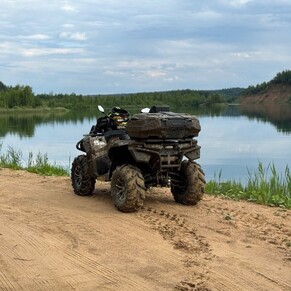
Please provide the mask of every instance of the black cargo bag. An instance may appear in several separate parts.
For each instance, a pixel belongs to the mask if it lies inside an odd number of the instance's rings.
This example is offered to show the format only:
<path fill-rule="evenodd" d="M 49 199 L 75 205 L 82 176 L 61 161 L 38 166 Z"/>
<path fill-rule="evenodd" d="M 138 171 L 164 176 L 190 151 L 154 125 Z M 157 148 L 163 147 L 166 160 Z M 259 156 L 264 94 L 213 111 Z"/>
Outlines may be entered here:
<path fill-rule="evenodd" d="M 127 123 L 126 127 L 126 131 L 131 138 L 140 139 L 149 139 L 153 138 L 164 139 L 175 139 L 188 138 L 197 136 L 201 129 L 199 121 L 196 117 L 188 114 L 184 114 L 169 112 L 160 112 L 158 113 L 141 113 L 133 115 L 131 119 Z"/>

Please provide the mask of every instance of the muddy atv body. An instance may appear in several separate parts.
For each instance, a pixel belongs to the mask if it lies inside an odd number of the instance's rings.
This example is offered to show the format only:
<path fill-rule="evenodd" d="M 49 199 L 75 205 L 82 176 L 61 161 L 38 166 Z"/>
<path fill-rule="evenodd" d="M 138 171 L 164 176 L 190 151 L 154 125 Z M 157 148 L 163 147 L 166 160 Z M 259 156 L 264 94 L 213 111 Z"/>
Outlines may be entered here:
<path fill-rule="evenodd" d="M 141 113 L 133 115 L 124 128 L 111 129 L 104 131 L 96 131 L 84 136 L 76 145 L 77 149 L 85 153 L 75 158 L 72 165 L 71 173 L 72 185 L 75 193 L 79 195 L 89 195 L 94 191 L 96 178 L 97 180 L 111 181 L 111 194 L 114 204 L 120 211 L 127 212 L 137 211 L 143 205 L 147 189 L 157 186 L 170 187 L 175 201 L 187 205 L 194 205 L 201 199 L 204 193 L 205 179 L 204 174 L 199 164 L 195 162 L 200 156 L 200 147 L 194 137 L 198 136 L 200 125 L 198 119 L 191 115 L 168 112 L 157 112 L 153 113 Z"/>

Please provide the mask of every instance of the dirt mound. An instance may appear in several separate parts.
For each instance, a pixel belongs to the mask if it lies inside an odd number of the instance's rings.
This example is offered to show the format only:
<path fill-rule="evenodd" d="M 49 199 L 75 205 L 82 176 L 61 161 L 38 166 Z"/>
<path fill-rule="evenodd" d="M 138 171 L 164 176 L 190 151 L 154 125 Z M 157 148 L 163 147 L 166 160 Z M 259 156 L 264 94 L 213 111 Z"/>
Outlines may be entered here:
<path fill-rule="evenodd" d="M 284 103 L 291 102 L 291 85 L 275 84 L 277 85 L 269 85 L 266 89 L 259 93 L 241 97 L 240 101 L 242 104 L 261 103 Z"/>
<path fill-rule="evenodd" d="M 44 177 L 22 171 L 13 171 L 6 169 L 0 169 L 0 222 L 0 290 L 291 290 L 290 270 L 291 266 L 291 211 L 278 208 L 272 208 L 244 202 L 236 202 L 206 195 L 198 205 L 188 207 L 175 203 L 168 189 L 153 188 L 148 194 L 143 209 L 136 213 L 126 214 L 116 210 L 111 201 L 108 183 L 97 182 L 94 194 L 89 197 L 80 197 L 73 194 L 69 177 Z"/>

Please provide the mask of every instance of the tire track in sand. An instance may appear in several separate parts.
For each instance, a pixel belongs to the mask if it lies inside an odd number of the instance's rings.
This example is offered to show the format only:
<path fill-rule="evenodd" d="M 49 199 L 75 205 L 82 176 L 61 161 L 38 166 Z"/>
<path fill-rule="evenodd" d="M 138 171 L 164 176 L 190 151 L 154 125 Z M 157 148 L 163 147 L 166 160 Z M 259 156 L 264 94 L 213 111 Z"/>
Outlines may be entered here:
<path fill-rule="evenodd" d="M 97 261 L 95 257 L 88 253 L 78 249 L 74 242 L 70 243 L 70 239 L 66 240 L 60 239 L 59 235 L 43 232 L 39 232 L 39 228 L 26 225 L 21 225 L 16 222 L 8 226 L 2 225 L 0 228 L 0 290 L 74 290 L 78 285 L 87 290 L 95 289 L 96 290 L 151 290 L 141 282 L 136 281 L 122 273 L 118 272 L 111 268 Z M 57 274 L 62 273 L 61 277 Z M 9 242 L 6 238 L 9 238 Z"/>
<path fill-rule="evenodd" d="M 197 230 L 187 223 L 187 220 L 177 213 L 173 213 L 163 210 L 158 210 L 152 207 L 148 207 L 140 211 L 137 215 L 145 221 L 152 228 L 156 230 L 161 234 L 163 238 L 171 243 L 174 249 L 178 250 L 181 254 L 181 259 L 185 268 L 185 277 L 181 279 L 176 285 L 175 290 L 191 290 L 195 291 L 208 290 L 207 285 L 207 281 L 209 277 L 209 273 L 207 263 L 213 256 L 208 242 L 201 236 L 197 232 Z"/>
<path fill-rule="evenodd" d="M 239 231 L 243 230 L 247 240 L 251 240 L 258 239 L 266 243 L 275 246 L 284 256 L 286 261 L 291 261 L 290 245 L 291 243 L 291 228 L 287 226 L 291 216 L 289 210 L 277 208 L 273 210 L 273 215 L 268 215 L 262 211 L 260 212 L 253 212 L 248 209 L 240 208 L 236 209 L 232 209 L 226 205 L 224 206 L 218 206 L 210 211 L 222 217 L 221 221 L 226 225 L 225 229 L 221 228 L 215 231 L 230 237 L 230 227 L 235 228 Z"/>

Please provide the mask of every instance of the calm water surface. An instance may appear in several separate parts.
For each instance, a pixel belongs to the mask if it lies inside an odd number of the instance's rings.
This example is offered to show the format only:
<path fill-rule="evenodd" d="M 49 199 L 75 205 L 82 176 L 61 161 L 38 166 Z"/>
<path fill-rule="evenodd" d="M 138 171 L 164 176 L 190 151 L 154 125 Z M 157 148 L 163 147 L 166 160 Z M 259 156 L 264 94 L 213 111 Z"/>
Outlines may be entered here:
<path fill-rule="evenodd" d="M 202 127 L 198 140 L 201 147 L 201 157 L 199 161 L 206 174 L 206 179 L 212 179 L 221 172 L 223 179 L 233 179 L 245 182 L 248 176 L 248 171 L 252 171 L 257 168 L 259 161 L 266 166 L 272 162 L 279 171 L 283 171 L 287 165 L 291 166 L 291 106 L 271 107 L 253 106 L 249 108 L 237 106 L 231 106 L 223 108 L 201 109 L 171 109 L 177 112 L 188 112 L 198 116 Z M 81 139 L 83 134 L 87 133 L 95 121 L 98 114 L 97 110 L 90 112 L 72 112 L 64 114 L 17 114 L 11 115 L 3 113 L 0 117 L 0 144 L 2 144 L 1 154 L 6 153 L 9 146 L 18 151 L 22 151 L 24 167 L 26 165 L 29 151 L 35 156 L 39 153 L 47 153 L 50 162 L 69 168 L 73 158 L 82 153 L 75 149 L 76 142 Z"/>

